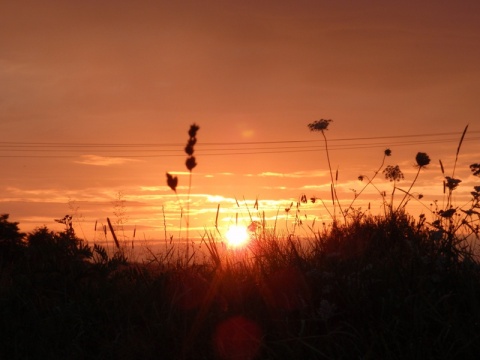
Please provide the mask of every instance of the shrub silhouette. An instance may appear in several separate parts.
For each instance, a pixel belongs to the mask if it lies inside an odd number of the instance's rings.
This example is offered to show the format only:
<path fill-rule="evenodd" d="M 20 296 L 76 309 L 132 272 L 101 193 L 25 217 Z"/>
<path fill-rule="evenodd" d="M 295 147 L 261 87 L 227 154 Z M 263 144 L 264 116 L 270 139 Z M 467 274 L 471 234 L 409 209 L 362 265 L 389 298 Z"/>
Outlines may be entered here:
<path fill-rule="evenodd" d="M 27 257 L 31 266 L 45 270 L 54 270 L 63 271 L 75 264 L 78 264 L 92 258 L 93 254 L 92 249 L 76 236 L 73 231 L 67 230 L 63 232 L 55 232 L 50 230 L 46 227 L 41 227 L 36 229 L 26 237 L 27 247 Z"/>
<path fill-rule="evenodd" d="M 25 248 L 25 244 L 23 240 L 25 236 L 25 234 L 19 231 L 18 222 L 11 222 L 8 220 L 9 216 L 8 214 L 2 214 L 0 217 L 0 262 L 4 262 L 15 261 L 22 255 Z"/>

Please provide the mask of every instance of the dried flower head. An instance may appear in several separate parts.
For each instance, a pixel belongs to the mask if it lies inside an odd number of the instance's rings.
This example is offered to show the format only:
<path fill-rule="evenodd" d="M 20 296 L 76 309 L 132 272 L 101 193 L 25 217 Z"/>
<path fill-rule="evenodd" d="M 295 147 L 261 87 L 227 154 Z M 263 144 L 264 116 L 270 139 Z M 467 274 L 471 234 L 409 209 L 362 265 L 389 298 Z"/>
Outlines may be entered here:
<path fill-rule="evenodd" d="M 392 150 L 388 148 L 384 150 L 384 155 L 387 156 L 391 156 L 392 151 L 390 151 Z"/>
<path fill-rule="evenodd" d="M 195 166 L 197 165 L 196 160 L 194 156 L 191 156 L 187 158 L 186 162 L 186 166 L 189 171 L 192 171 Z"/>
<path fill-rule="evenodd" d="M 321 131 L 328 130 L 329 123 L 333 121 L 330 119 L 319 119 L 321 120 L 317 120 L 312 123 L 308 124 L 308 129 L 309 127 L 310 131 Z"/>
<path fill-rule="evenodd" d="M 194 123 L 195 124 L 192 124 L 188 132 L 188 135 L 191 137 L 189 138 L 193 138 L 195 137 L 198 130 L 199 130 L 199 126 Z"/>
<path fill-rule="evenodd" d="M 470 168 L 474 176 L 480 176 L 480 163 L 475 163 L 470 165 Z"/>
<path fill-rule="evenodd" d="M 430 162 L 430 158 L 429 157 L 426 153 L 420 152 L 418 152 L 415 159 L 418 167 L 423 167 L 427 166 Z"/>
<path fill-rule="evenodd" d="M 364 179 L 364 175 L 359 175 L 358 178 L 359 181 L 363 181 Z"/>
<path fill-rule="evenodd" d="M 456 213 L 456 209 L 454 208 L 450 208 L 450 209 L 443 211 L 445 210 L 440 210 L 439 213 L 440 216 L 446 218 L 450 218 Z"/>
<path fill-rule="evenodd" d="M 474 200 L 480 200 L 480 186 L 474 186 L 474 190 L 476 191 L 472 191 L 471 194 L 474 198 Z"/>
<path fill-rule="evenodd" d="M 462 181 L 459 179 L 452 178 L 448 176 L 445 177 L 446 181 L 445 185 L 448 189 L 452 190 L 456 189 L 459 184 Z"/>
<path fill-rule="evenodd" d="M 166 174 L 167 178 L 167 185 L 175 192 L 176 192 L 176 188 L 178 184 L 178 178 L 175 176 L 173 176 L 167 172 Z"/>
<path fill-rule="evenodd" d="M 187 144 L 187 145 L 184 150 L 185 150 L 185 153 L 190 156 L 193 155 L 194 151 L 193 145 L 192 147 L 190 144 Z"/>
<path fill-rule="evenodd" d="M 383 170 L 384 175 L 387 180 L 396 182 L 404 179 L 404 176 L 398 165 L 395 166 L 389 165 Z"/>

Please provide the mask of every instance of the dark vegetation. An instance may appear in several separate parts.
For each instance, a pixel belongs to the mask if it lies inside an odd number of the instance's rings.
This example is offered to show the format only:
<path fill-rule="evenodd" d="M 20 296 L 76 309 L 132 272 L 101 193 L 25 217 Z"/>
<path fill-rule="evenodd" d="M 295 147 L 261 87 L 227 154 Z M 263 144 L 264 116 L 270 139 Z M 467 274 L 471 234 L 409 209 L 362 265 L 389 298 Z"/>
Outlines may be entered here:
<path fill-rule="evenodd" d="M 471 201 L 463 207 L 453 206 L 451 195 L 458 185 L 453 175 L 445 178 L 446 206 L 414 219 L 405 210 L 415 178 L 409 190 L 401 192 L 402 199 L 398 206 L 394 206 L 393 198 L 381 193 L 385 211 L 383 215 L 375 216 L 340 202 L 336 194 L 332 173 L 332 202 L 341 216 L 339 221 L 332 213 L 332 223 L 319 230 L 311 229 L 312 237 L 306 240 L 293 233 L 282 236 L 259 225 L 247 249 L 222 252 L 214 234 L 207 234 L 203 240 L 210 252 L 210 258 L 200 265 L 187 257 L 173 258 L 171 249 L 142 264 L 130 262 L 119 248 L 112 255 L 99 245 L 89 245 L 77 237 L 69 217 L 64 217 L 65 231 L 53 232 L 44 227 L 27 234 L 20 233 L 17 223 L 9 221 L 8 214 L 0 217 L 0 359 L 397 359 L 477 359 L 480 353 L 480 264 L 468 239 L 478 237 L 480 218 L 480 186 L 475 186 L 471 194 Z M 383 174 L 394 183 L 401 178 L 399 168 L 386 166 Z M 424 152 L 417 156 L 418 173 L 431 161 Z M 480 176 L 479 164 L 471 164 L 473 176 Z M 366 186 L 374 186 L 372 181 L 383 168 L 384 162 L 372 178 L 367 180 Z M 169 177 L 170 185 L 174 191 L 178 180 Z"/>

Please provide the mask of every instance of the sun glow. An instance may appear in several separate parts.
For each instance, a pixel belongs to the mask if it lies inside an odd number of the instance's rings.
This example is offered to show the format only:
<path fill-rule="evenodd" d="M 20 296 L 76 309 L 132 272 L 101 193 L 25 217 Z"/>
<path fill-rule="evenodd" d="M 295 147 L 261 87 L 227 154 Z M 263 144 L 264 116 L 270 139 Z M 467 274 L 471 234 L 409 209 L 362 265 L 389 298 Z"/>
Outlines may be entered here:
<path fill-rule="evenodd" d="M 226 234 L 226 238 L 228 242 L 228 245 L 232 247 L 237 247 L 245 245 L 249 238 L 249 234 L 247 229 L 245 226 L 233 225 L 232 224 Z"/>

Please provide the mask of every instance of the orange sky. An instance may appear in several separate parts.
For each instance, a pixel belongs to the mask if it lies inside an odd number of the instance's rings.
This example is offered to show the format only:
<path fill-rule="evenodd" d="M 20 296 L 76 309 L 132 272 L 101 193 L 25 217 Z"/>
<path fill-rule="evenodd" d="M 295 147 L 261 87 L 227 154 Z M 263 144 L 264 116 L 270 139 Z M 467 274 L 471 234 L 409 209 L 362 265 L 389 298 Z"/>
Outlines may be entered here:
<path fill-rule="evenodd" d="M 398 185 L 406 190 L 415 175 L 414 158 L 417 151 L 428 152 L 433 162 L 421 175 L 416 190 L 425 194 L 425 204 L 442 199 L 442 178 L 438 163 L 439 158 L 450 172 L 461 131 L 469 124 L 456 175 L 463 180 L 460 190 L 468 194 L 477 179 L 469 175 L 468 164 L 480 161 L 480 3 L 476 1 L 406 1 L 400 2 L 362 1 L 17 1 L 0 3 L 0 213 L 7 213 L 27 231 L 44 224 L 53 229 L 61 229 L 53 220 L 76 210 L 78 225 L 90 240 L 95 222 L 104 223 L 107 216 L 115 219 L 112 201 L 122 192 L 130 228 L 137 225 L 137 238 L 164 238 L 162 205 L 170 233 L 177 235 L 179 203 L 166 185 L 165 172 L 185 172 L 183 149 L 191 122 L 200 124 L 192 189 L 192 229 L 212 227 L 218 203 L 222 211 L 218 219 L 223 226 L 236 216 L 248 216 L 245 207 L 238 209 L 234 199 L 246 199 L 252 211 L 254 198 L 259 197 L 261 210 L 267 210 L 270 218 L 280 209 L 280 222 L 284 224 L 284 208 L 304 194 L 329 199 L 329 174 L 321 134 L 308 132 L 307 124 L 320 118 L 334 119 L 327 133 L 330 140 L 332 167 L 339 170 L 339 191 L 346 204 L 362 186 L 357 175 L 371 175 L 381 162 L 384 148 L 390 147 L 394 153 L 385 164 L 399 165 L 407 178 Z M 318 204 L 302 207 L 310 220 L 329 216 Z M 360 200 L 382 203 L 377 191 L 371 188 Z M 184 205 L 188 176 L 180 174 L 179 194 Z M 389 193 L 392 186 L 379 175 L 376 185 Z"/>

